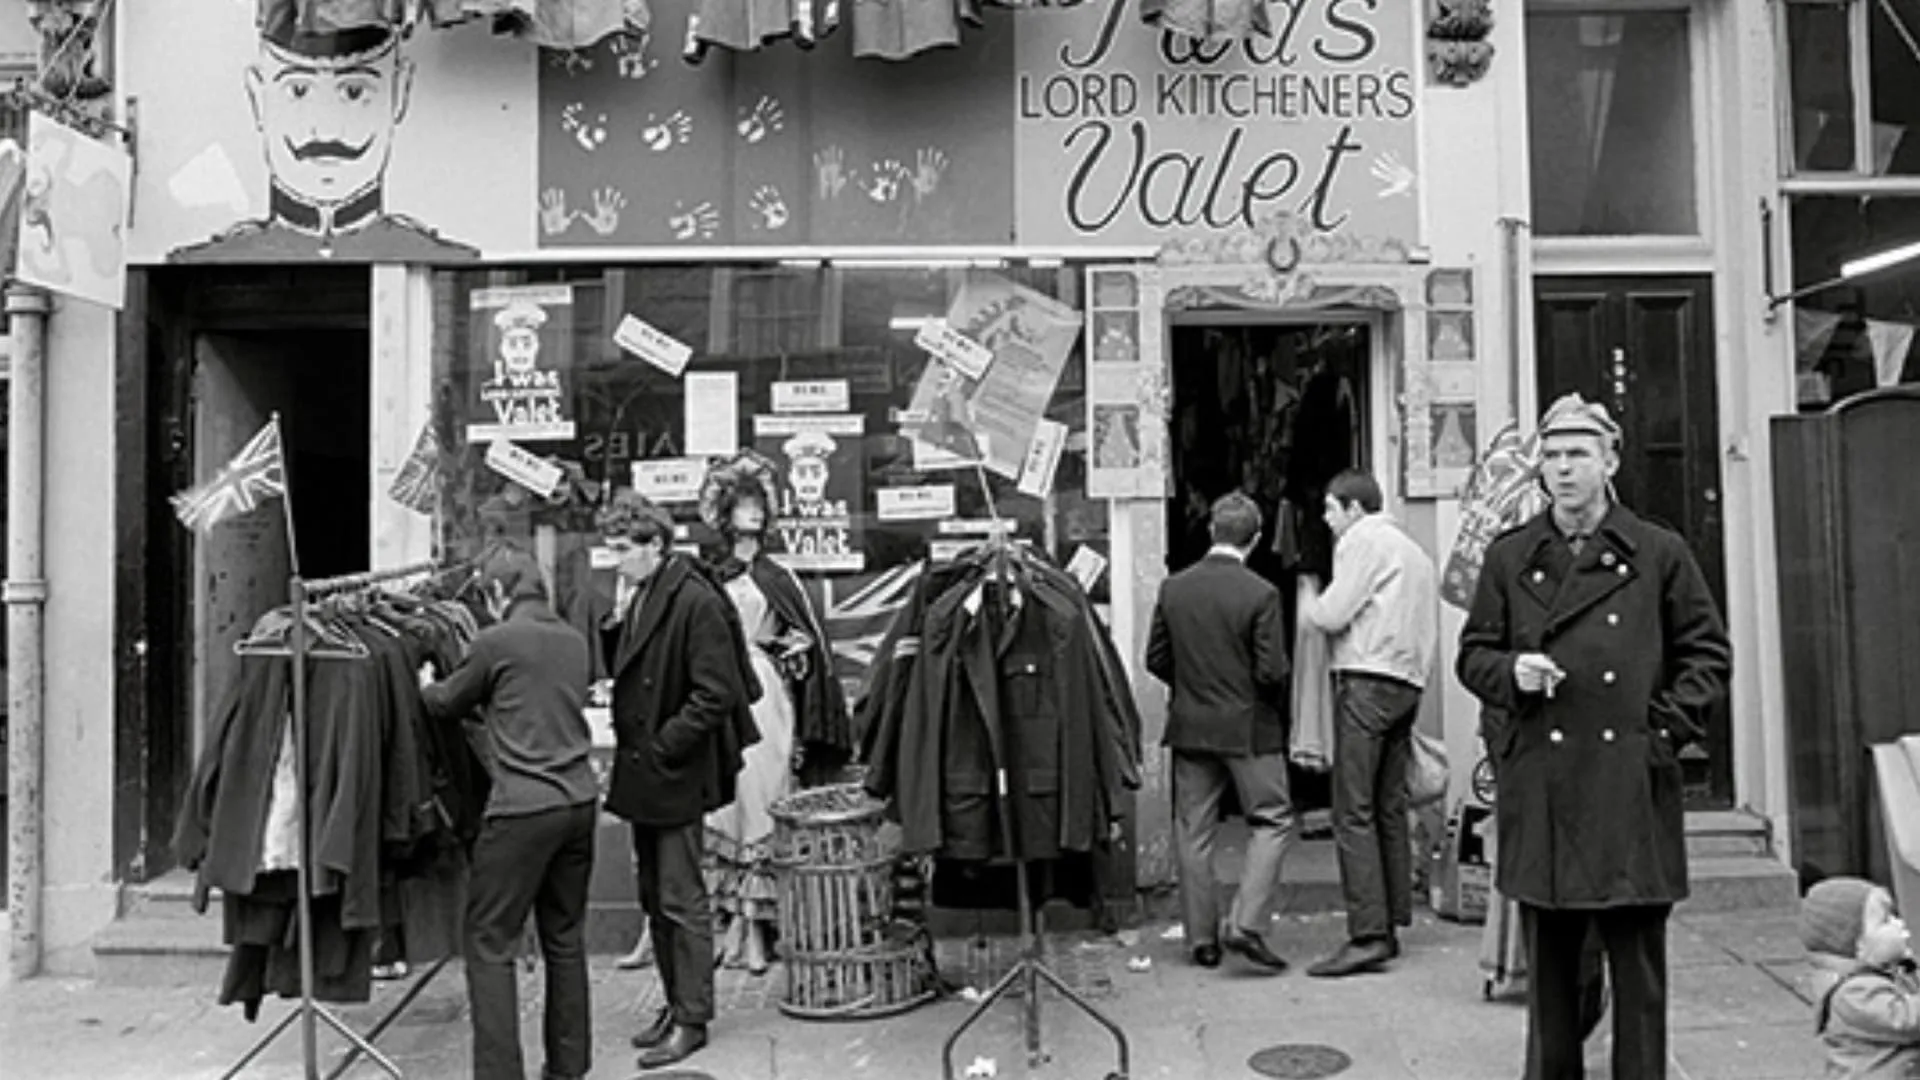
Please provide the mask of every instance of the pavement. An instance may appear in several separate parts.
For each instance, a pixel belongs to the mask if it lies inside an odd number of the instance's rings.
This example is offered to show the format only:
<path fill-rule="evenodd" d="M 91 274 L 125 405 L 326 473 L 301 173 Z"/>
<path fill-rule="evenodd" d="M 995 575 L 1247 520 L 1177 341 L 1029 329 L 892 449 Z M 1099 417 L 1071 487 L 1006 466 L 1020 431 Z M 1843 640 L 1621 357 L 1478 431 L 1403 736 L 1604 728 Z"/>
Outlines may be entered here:
<path fill-rule="evenodd" d="M 1122 1074 L 1110 1036 L 1052 991 L 1040 994 L 1040 1059 L 1029 1062 L 1018 1000 L 1001 1001 L 957 1044 L 955 1075 L 1092 1080 L 1339 1076 L 1344 1080 L 1501 1080 L 1518 1076 L 1525 1012 L 1517 1000 L 1487 999 L 1477 962 L 1481 927 L 1441 921 L 1423 910 L 1402 937 L 1404 955 L 1387 972 L 1329 981 L 1304 976 L 1305 963 L 1335 947 L 1343 936 L 1343 919 L 1333 914 L 1276 915 L 1270 941 L 1295 967 L 1281 976 L 1260 975 L 1232 956 L 1216 972 L 1193 967 L 1164 919 L 1109 937 L 1089 931 L 1048 934 L 1049 967 L 1127 1033 L 1131 1060 Z M 1670 932 L 1672 1078 L 1679 1080 L 1814 1080 L 1822 1070 L 1802 981 L 1806 971 L 1791 912 L 1676 916 Z M 255 1024 L 213 1001 L 213 986 L 124 989 L 84 980 L 40 978 L 0 988 L 0 1075 L 10 1078 L 212 1078 L 221 1076 L 288 1008 L 270 1001 Z M 940 1078 L 942 1042 L 972 1009 L 963 991 L 890 1019 L 802 1022 L 778 1011 L 784 981 L 778 965 L 764 977 L 721 971 L 712 1045 L 658 1080 L 810 1080 Z M 456 961 L 425 987 L 376 1043 L 411 1079 L 467 1076 L 469 1041 L 463 980 Z M 626 1042 L 659 1001 L 653 971 L 616 971 L 610 957 L 595 957 L 592 968 L 598 1080 L 640 1076 Z M 984 987 L 1019 956 L 1018 938 L 940 941 L 941 973 L 958 987 Z M 266 1079 L 303 1076 L 297 1024 L 241 1075 Z M 530 1070 L 539 1070 L 539 972 L 522 976 L 523 1041 Z M 335 1011 L 355 1031 L 369 1030 L 411 984 L 380 984 L 372 1002 Z M 1605 1023 L 1588 1048 L 1589 1076 L 1607 1076 Z M 321 1073 L 339 1063 L 344 1043 L 321 1025 Z M 384 1075 L 363 1061 L 343 1074 L 356 1079 Z"/>

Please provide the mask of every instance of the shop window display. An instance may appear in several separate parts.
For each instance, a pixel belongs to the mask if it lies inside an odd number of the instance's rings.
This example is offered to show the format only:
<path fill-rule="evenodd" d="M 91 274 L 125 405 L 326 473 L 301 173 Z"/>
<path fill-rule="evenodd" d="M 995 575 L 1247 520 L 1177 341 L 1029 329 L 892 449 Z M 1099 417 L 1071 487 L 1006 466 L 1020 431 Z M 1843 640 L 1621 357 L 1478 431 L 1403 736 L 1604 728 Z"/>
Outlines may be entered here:
<path fill-rule="evenodd" d="M 1795 329 L 1797 405 L 1803 411 L 1817 411 L 1854 394 L 1879 387 L 1920 381 L 1920 357 L 1916 357 L 1916 337 L 1920 337 L 1920 276 L 1895 271 L 1837 285 L 1797 300 L 1792 308 Z M 1798 288 L 1835 278 L 1844 262 L 1920 239 L 1920 198 L 1873 198 L 1821 195 L 1796 197 L 1791 201 L 1794 287 Z"/>
<path fill-rule="evenodd" d="M 1081 270 L 1073 267 L 865 268 L 741 264 L 452 271 L 435 276 L 434 431 L 439 448 L 438 497 L 430 499 L 444 551 L 457 558 L 501 542 L 532 549 L 548 569 L 561 610 L 583 613 L 614 588 L 594 523 L 594 511 L 613 489 L 636 488 L 674 514 L 681 548 L 718 558 L 722 544 L 699 519 L 699 489 L 711 463 L 748 450 L 765 456 L 774 468 L 769 553 L 795 573 L 821 614 L 837 676 L 852 701 L 865 681 L 877 644 L 929 557 L 943 559 L 980 538 L 996 513 L 1019 539 L 1062 567 L 1082 545 L 1107 556 L 1106 504 L 1085 497 L 1085 370 L 1078 329 Z M 923 326 L 982 296 L 972 310 L 982 319 L 1022 319 L 1020 300 L 1043 304 L 1065 334 L 1052 335 L 1059 356 L 1020 355 L 1004 381 L 959 379 L 915 340 Z M 1043 418 L 1065 426 L 1067 444 L 1049 484 L 1021 475 L 1027 440 Z M 1104 577 L 1090 592 L 1097 605 L 1107 601 Z"/>

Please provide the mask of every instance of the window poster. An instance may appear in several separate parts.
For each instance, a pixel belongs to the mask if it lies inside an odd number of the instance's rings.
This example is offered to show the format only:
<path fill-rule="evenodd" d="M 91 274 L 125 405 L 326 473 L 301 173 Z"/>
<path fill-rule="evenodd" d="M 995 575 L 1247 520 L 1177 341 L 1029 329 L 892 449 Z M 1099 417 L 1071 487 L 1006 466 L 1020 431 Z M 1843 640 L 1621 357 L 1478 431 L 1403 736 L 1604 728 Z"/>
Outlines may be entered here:
<path fill-rule="evenodd" d="M 575 436 L 569 383 L 572 365 L 572 286 L 544 285 L 476 289 L 470 296 L 471 355 L 482 376 L 475 380 L 466 438 L 475 443 L 505 439 L 526 442 L 572 440 Z"/>
<path fill-rule="evenodd" d="M 792 570 L 820 572 L 860 572 L 866 567 L 855 511 L 863 502 L 862 442 L 865 430 L 864 414 L 774 415 L 754 417 L 754 448 L 773 461 L 778 469 L 769 555 Z"/>
<path fill-rule="evenodd" d="M 1140 342 L 1160 333 L 1159 289 L 1149 289 L 1132 269 L 1115 267 L 1089 270 L 1089 331 L 1093 343 L 1087 383 L 1088 495 L 1097 498 L 1161 498 L 1165 491 L 1165 386 L 1156 361 L 1145 359 Z"/>
<path fill-rule="evenodd" d="M 1046 409 L 1081 331 L 1081 314 L 1065 304 L 992 272 L 970 273 L 950 305 L 946 321 L 951 330 L 985 347 L 994 357 L 979 379 L 970 378 L 946 362 L 928 363 L 901 427 L 915 442 L 974 461 L 1008 479 L 1019 479 Z"/>
<path fill-rule="evenodd" d="M 1424 330 L 1424 356 L 1417 350 L 1408 357 L 1403 406 L 1403 440 L 1407 453 L 1405 477 L 1408 496 L 1455 498 L 1471 476 L 1479 437 L 1477 407 L 1478 384 L 1473 271 L 1467 268 L 1437 268 L 1429 272 L 1425 287 L 1426 312 L 1411 315 L 1418 329 Z"/>

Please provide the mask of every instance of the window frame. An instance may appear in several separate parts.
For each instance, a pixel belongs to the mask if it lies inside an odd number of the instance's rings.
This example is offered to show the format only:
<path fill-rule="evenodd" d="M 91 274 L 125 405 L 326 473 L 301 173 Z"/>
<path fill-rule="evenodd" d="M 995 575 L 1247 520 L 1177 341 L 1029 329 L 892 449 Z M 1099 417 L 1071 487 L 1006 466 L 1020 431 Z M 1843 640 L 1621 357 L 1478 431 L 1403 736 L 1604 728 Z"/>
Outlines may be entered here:
<path fill-rule="evenodd" d="M 1871 6 L 1879 0 L 1775 0 L 1774 11 L 1776 69 L 1783 74 L 1776 82 L 1776 119 L 1779 177 L 1783 194 L 1920 195 L 1920 175 L 1884 176 L 1871 172 L 1873 110 L 1871 51 Z M 1853 170 L 1797 170 L 1794 160 L 1795 137 L 1793 87 L 1789 77 L 1791 54 L 1788 14 L 1791 7 L 1844 7 L 1848 13 L 1850 71 L 1853 102 Z"/>
<path fill-rule="evenodd" d="M 1582 236 L 1548 236 L 1534 230 L 1532 244 L 1537 273 L 1578 273 L 1616 270 L 1625 263 L 1672 273 L 1712 272 L 1714 265 L 1715 226 L 1714 201 L 1716 144 L 1714 118 L 1718 103 L 1708 14 L 1701 0 L 1526 0 L 1523 16 L 1614 15 L 1648 12 L 1678 12 L 1687 16 L 1690 105 L 1693 150 L 1695 230 L 1689 234 L 1617 234 Z M 1531 106 L 1528 110 L 1528 137 L 1531 142 Z M 1529 174 L 1529 199 L 1536 179 Z"/>

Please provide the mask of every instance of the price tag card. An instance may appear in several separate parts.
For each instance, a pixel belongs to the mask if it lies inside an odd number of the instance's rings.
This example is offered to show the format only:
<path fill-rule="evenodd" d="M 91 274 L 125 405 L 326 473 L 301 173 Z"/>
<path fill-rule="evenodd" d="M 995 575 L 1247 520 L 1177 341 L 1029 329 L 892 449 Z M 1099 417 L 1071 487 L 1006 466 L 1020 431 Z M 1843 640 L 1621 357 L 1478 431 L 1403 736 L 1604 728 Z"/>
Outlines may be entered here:
<path fill-rule="evenodd" d="M 775 382 L 772 387 L 772 408 L 775 413 L 843 413 L 850 411 L 850 385 L 847 379 Z"/>
<path fill-rule="evenodd" d="M 681 458 L 635 461 L 631 463 L 632 486 L 637 493 L 657 503 L 689 503 L 698 501 L 701 486 L 706 474 L 706 465 L 702 458 Z"/>
<path fill-rule="evenodd" d="M 1085 591 L 1091 592 L 1107 568 L 1109 560 L 1104 556 L 1084 545 L 1080 545 L 1070 558 L 1065 568 L 1066 572 L 1078 580 Z"/>
<path fill-rule="evenodd" d="M 542 498 L 550 497 L 562 481 L 564 474 L 560 467 L 542 459 L 507 440 L 502 439 L 491 442 L 485 457 L 485 464 L 496 472 L 521 485 Z"/>
<path fill-rule="evenodd" d="M 628 313 L 621 321 L 614 334 L 614 340 L 617 345 L 676 378 L 684 372 L 692 355 L 692 348 Z"/>
<path fill-rule="evenodd" d="M 953 517 L 955 512 L 955 485 L 947 484 L 912 487 L 880 488 L 876 493 L 878 518 L 883 521 L 935 520 Z"/>
<path fill-rule="evenodd" d="M 921 325 L 915 336 L 915 344 L 955 368 L 970 379 L 979 380 L 993 360 L 993 353 L 984 346 L 952 328 L 943 320 L 929 320 Z"/>
<path fill-rule="evenodd" d="M 1067 434 L 1067 425 L 1054 421 L 1042 419 L 1038 423 L 1016 487 L 1020 492 L 1042 498 L 1050 492 L 1065 443 Z"/>

